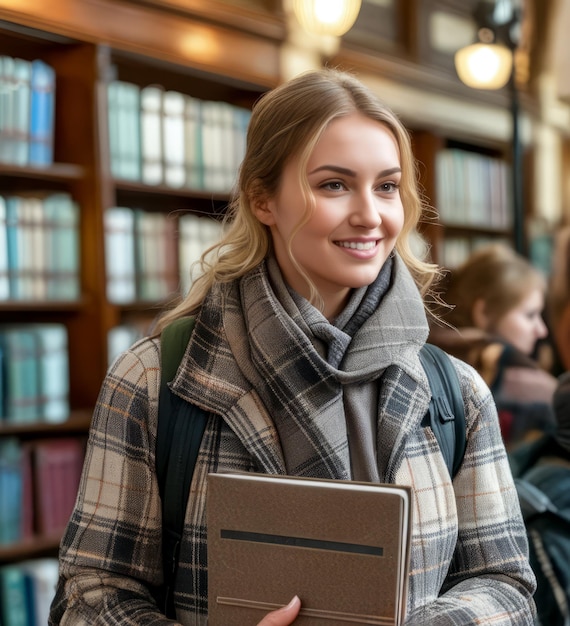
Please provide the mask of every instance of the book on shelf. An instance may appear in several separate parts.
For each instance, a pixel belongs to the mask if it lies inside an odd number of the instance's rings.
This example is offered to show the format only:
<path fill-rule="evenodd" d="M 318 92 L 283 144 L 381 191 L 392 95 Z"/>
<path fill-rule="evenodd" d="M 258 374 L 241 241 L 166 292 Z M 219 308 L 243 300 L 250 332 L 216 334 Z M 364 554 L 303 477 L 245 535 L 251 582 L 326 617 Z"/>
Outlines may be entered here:
<path fill-rule="evenodd" d="M 0 325 L 1 379 L 4 384 L 2 388 L 2 406 L 1 419 L 9 423 L 56 422 L 64 421 L 69 415 L 69 374 L 66 326 L 55 323 Z"/>
<path fill-rule="evenodd" d="M 84 443 L 81 439 L 73 438 L 60 438 L 37 441 L 34 447 L 34 474 L 35 494 L 36 530 L 43 535 L 57 537 L 64 531 L 73 509 L 79 485 L 84 456 Z"/>
<path fill-rule="evenodd" d="M 6 300 L 10 298 L 10 285 L 9 266 L 8 247 L 6 207 L 6 199 L 0 194 L 0 300 Z"/>
<path fill-rule="evenodd" d="M 303 600 L 299 618 L 305 625 L 359 623 L 386 625 L 404 624 L 409 570 L 412 504 L 410 488 L 401 486 L 244 473 L 209 474 L 207 512 L 208 534 L 209 625 L 214 626 L 241 626 L 246 623 L 257 623 L 267 612 L 286 605 L 295 594 Z"/>
<path fill-rule="evenodd" d="M 22 59 L 3 56 L 0 59 L 0 161 L 20 165 L 25 165 L 28 157 L 29 121 L 30 63 Z"/>
<path fill-rule="evenodd" d="M 13 109 L 13 118 L 11 123 L 12 129 L 12 148 L 13 152 L 11 156 L 10 162 L 20 165 L 26 165 L 28 162 L 28 154 L 31 136 L 30 115 L 30 84 L 32 72 L 32 67 L 31 63 L 23 59 L 15 58 L 13 61 L 13 73 L 12 96 L 14 104 Z"/>
<path fill-rule="evenodd" d="M 26 585 L 26 578 L 24 570 L 17 564 L 0 565 L 0 623 L 4 626 L 28 626 L 34 623 L 33 617 L 30 613 Z"/>
<path fill-rule="evenodd" d="M 24 227 L 22 220 L 21 199 L 17 196 L 9 196 L 5 198 L 6 222 L 6 233 L 8 264 L 9 268 L 8 272 L 10 296 L 14 299 L 20 299 L 22 290 L 21 281 L 20 268 L 23 261 L 21 260 L 23 256 L 21 231 Z"/>
<path fill-rule="evenodd" d="M 41 418 L 43 422 L 52 423 L 61 423 L 69 417 L 69 369 L 67 328 L 63 324 L 53 323 L 31 324 L 31 330 L 36 334 L 36 356 L 39 368 L 39 401 L 41 409 Z"/>
<path fill-rule="evenodd" d="M 12 58 L 4 55 L 0 55 L 0 162 L 8 163 L 10 160 L 12 139 L 11 134 L 10 124 L 12 104 L 11 85 L 12 81 L 12 68 L 13 62 Z"/>
<path fill-rule="evenodd" d="M 140 94 L 141 144 L 142 174 L 142 182 L 151 185 L 158 185 L 164 183 L 164 155 L 163 132 L 163 101 L 164 89 L 158 85 L 149 85 L 141 89 Z"/>
<path fill-rule="evenodd" d="M 53 300 L 74 301 L 80 297 L 80 286 L 79 209 L 78 205 L 68 193 L 61 192 L 46 195 L 43 200 L 44 214 L 44 227 L 46 232 L 45 285 L 46 299 Z"/>
<path fill-rule="evenodd" d="M 201 142 L 202 150 L 203 182 L 204 188 L 217 191 L 227 191 L 225 176 L 224 133 L 224 103 L 215 101 L 203 101 L 201 109 Z"/>
<path fill-rule="evenodd" d="M 21 540 L 27 540 L 33 537 L 35 533 L 35 516 L 33 466 L 33 449 L 34 443 L 30 441 L 20 442 L 21 456 L 22 478 L 21 518 L 20 537 Z"/>
<path fill-rule="evenodd" d="M 45 557 L 45 558 L 28 559 L 17 564 L 24 574 L 28 612 L 31 619 L 26 626 L 46 626 L 49 621 L 49 615 L 51 603 L 55 595 L 59 573 L 58 558 Z"/>
<path fill-rule="evenodd" d="M 141 210 L 135 210 L 135 259 L 137 291 L 138 300 L 147 301 L 159 301 L 175 294 L 178 289 L 178 273 L 176 247 L 175 221 L 165 213 L 149 212 Z"/>
<path fill-rule="evenodd" d="M 20 204 L 22 211 L 22 219 L 20 232 L 21 240 L 20 250 L 24 253 L 20 258 L 20 263 L 25 263 L 19 267 L 22 282 L 21 297 L 28 300 L 45 300 L 47 295 L 46 290 L 46 267 L 48 263 L 46 246 L 47 240 L 47 233 L 44 220 L 44 209 L 43 200 L 36 195 L 25 195 L 20 198 Z"/>
<path fill-rule="evenodd" d="M 30 91 L 29 153 L 28 160 L 30 164 L 41 166 L 50 165 L 53 161 L 54 141 L 56 77 L 55 70 L 41 59 L 37 59 L 31 62 Z"/>
<path fill-rule="evenodd" d="M 111 81 L 107 86 L 108 120 L 111 172 L 115 178 L 137 181 L 141 179 L 141 151 L 140 88 L 136 85 L 123 81 Z"/>
<path fill-rule="evenodd" d="M 22 455 L 22 449 L 20 443 L 16 438 L 7 437 L 0 439 L 0 545 L 10 544 L 20 540 L 22 536 L 22 525 L 24 481 Z"/>
<path fill-rule="evenodd" d="M 181 294 L 186 294 L 192 283 L 199 275 L 200 269 L 197 263 L 205 251 L 220 240 L 222 233 L 222 223 L 213 217 L 199 216 L 189 213 L 180 217 L 178 227 L 178 249 L 180 274 L 179 278 Z"/>
<path fill-rule="evenodd" d="M 183 94 L 175 91 L 164 91 L 163 96 L 163 125 L 162 129 L 164 170 L 164 183 L 168 186 L 175 188 L 180 188 L 184 186 L 186 181 L 185 162 L 185 98 Z"/>
<path fill-rule="evenodd" d="M 106 284 L 107 297 L 109 301 L 117 304 L 133 302 L 136 298 L 135 247 L 134 210 L 128 207 L 111 207 L 105 211 L 104 217 L 105 231 L 105 246 Z"/>
<path fill-rule="evenodd" d="M 185 182 L 187 187 L 194 189 L 200 189 L 204 187 L 202 157 L 201 128 L 201 100 L 189 95 L 185 96 L 184 119 L 185 171 Z"/>
<path fill-rule="evenodd" d="M 2 375 L 4 382 L 4 397 L 2 418 L 7 422 L 24 424 L 38 421 L 41 416 L 41 410 L 39 388 L 40 371 L 37 356 L 37 344 L 36 335 L 32 329 L 25 325 L 2 325 L 0 329 L 0 348 L 2 352 Z"/>

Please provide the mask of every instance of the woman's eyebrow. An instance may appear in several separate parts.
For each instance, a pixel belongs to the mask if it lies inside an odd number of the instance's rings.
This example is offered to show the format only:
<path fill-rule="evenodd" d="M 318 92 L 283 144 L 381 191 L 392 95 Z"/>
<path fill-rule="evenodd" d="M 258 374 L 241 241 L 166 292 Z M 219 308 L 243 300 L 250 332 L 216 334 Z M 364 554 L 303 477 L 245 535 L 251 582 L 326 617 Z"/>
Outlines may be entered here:
<path fill-rule="evenodd" d="M 355 171 L 350 169 L 335 165 L 330 165 L 326 164 L 316 168 L 307 174 L 311 175 L 323 170 L 330 171 L 349 176 L 353 177 L 357 175 Z M 401 167 L 397 167 L 391 168 L 381 171 L 378 176 L 381 177 L 388 176 L 397 173 L 401 173 Z"/>

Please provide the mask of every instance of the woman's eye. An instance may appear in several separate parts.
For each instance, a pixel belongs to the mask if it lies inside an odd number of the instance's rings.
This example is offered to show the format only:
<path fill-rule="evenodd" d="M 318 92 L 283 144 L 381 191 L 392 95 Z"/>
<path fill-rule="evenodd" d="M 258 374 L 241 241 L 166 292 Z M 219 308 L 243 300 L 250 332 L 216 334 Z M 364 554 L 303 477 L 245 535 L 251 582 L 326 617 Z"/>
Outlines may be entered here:
<path fill-rule="evenodd" d="M 393 193 L 398 191 L 400 186 L 397 183 L 393 182 L 386 182 L 381 184 L 380 184 L 379 188 L 382 192 Z"/>
<path fill-rule="evenodd" d="M 340 191 L 344 189 L 345 188 L 342 182 L 338 181 L 331 181 L 324 183 L 320 186 L 324 189 L 332 191 Z"/>

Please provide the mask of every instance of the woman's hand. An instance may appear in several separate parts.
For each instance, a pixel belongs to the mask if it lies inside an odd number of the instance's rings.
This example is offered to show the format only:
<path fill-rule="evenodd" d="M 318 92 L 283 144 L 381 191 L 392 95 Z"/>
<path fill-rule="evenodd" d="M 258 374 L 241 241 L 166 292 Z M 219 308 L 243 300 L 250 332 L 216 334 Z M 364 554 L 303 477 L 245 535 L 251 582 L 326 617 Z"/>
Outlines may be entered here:
<path fill-rule="evenodd" d="M 296 595 L 288 605 L 284 607 L 267 614 L 261 622 L 259 622 L 258 626 L 287 626 L 293 623 L 299 612 L 301 605 L 300 599 Z"/>

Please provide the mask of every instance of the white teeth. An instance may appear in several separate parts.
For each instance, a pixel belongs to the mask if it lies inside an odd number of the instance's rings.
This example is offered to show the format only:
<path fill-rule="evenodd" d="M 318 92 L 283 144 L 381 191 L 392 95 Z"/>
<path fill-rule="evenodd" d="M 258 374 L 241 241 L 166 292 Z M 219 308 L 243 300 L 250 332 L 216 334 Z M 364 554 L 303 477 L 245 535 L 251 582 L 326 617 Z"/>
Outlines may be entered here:
<path fill-rule="evenodd" d="M 340 242 L 337 244 L 341 247 L 352 249 L 361 250 L 369 250 L 375 247 L 376 243 L 375 241 L 371 241 L 366 243 L 358 242 Z"/>

